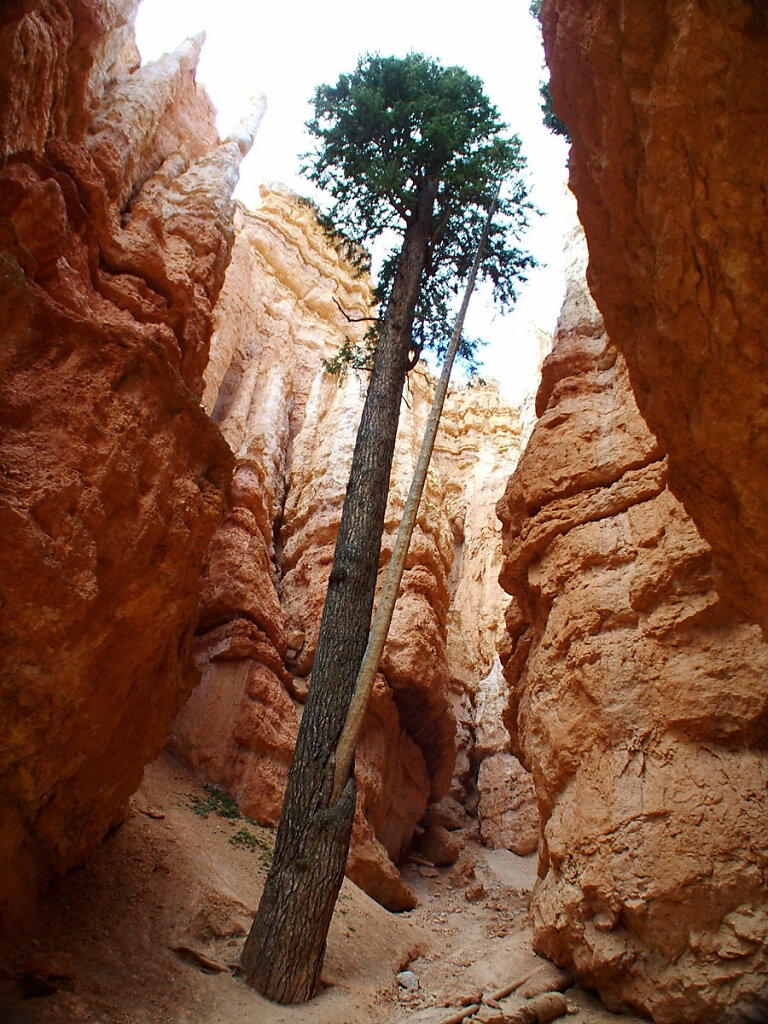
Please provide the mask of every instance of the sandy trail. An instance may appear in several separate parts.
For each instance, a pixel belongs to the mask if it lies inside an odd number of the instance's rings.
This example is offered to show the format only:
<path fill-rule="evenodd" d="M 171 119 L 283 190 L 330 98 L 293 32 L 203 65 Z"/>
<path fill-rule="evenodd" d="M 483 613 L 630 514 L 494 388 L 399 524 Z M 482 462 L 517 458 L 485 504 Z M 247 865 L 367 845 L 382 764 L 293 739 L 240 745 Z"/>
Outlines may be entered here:
<path fill-rule="evenodd" d="M 207 795 L 176 761 L 164 756 L 146 770 L 144 783 L 133 799 L 133 815 L 107 838 L 85 866 L 55 885 L 25 941 L 5 943 L 0 974 L 0 1024 L 437 1024 L 450 1013 L 445 1004 L 455 1005 L 476 990 L 493 991 L 542 961 L 531 951 L 528 904 L 535 873 L 535 857 L 521 859 L 506 851 L 489 851 L 470 841 L 457 868 L 436 871 L 409 864 L 404 873 L 419 897 L 419 906 L 408 914 L 391 915 L 348 881 L 343 886 L 329 937 L 322 992 L 311 1004 L 283 1008 L 258 997 L 232 971 L 261 891 L 268 857 L 269 832 L 212 814 L 202 818 L 191 805 Z M 585 994 L 572 988 L 566 995 L 580 1012 L 570 1019 L 586 1024 L 632 1023 L 639 1019 L 609 1014 Z M 414 973 L 419 986 L 410 990 L 397 983 L 397 973 L 404 968 Z M 245 844 L 230 841 L 246 828 Z M 206 960 L 224 969 L 209 969 Z"/>

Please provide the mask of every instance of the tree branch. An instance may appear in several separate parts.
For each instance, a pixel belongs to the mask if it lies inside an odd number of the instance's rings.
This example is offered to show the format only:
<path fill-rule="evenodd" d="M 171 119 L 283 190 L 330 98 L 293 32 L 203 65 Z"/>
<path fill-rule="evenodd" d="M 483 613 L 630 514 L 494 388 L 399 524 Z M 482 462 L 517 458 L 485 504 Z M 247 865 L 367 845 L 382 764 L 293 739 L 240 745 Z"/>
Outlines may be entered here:
<path fill-rule="evenodd" d="M 378 317 L 353 317 L 346 313 L 334 295 L 333 299 L 338 308 L 347 321 L 351 323 L 364 322 L 378 322 L 380 318 Z"/>
<path fill-rule="evenodd" d="M 394 209 L 399 213 L 401 217 L 405 218 L 407 214 L 407 209 L 404 203 L 398 199 L 394 193 L 390 190 L 386 190 L 386 195 Z"/>
<path fill-rule="evenodd" d="M 451 212 L 450 208 L 446 207 L 442 212 L 438 219 L 430 239 L 430 247 L 432 247 L 441 240 L 444 231 L 450 218 Z"/>

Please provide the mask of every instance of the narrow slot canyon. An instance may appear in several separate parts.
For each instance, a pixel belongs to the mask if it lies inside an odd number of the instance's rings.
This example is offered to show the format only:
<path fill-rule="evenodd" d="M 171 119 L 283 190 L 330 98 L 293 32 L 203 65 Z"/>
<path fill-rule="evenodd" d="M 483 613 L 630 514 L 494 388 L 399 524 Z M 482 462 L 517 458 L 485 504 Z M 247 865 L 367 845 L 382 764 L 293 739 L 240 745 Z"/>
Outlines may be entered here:
<path fill-rule="evenodd" d="M 0 10 L 0 581 L 0 711 L 0 1021 L 9 1024 L 515 1024 L 572 1018 L 585 1024 L 759 1024 L 768 1020 L 768 699 L 766 239 L 768 21 L 754 0 L 543 1 L 539 15 L 556 113 L 569 130 L 572 210 L 561 222 L 567 284 L 554 333 L 531 336 L 539 366 L 527 397 L 514 405 L 494 380 L 454 381 L 448 392 L 394 614 L 356 751 L 353 833 L 317 996 L 300 1006 L 271 1003 L 246 985 L 238 961 L 269 870 L 296 738 L 311 683 L 323 607 L 368 379 L 366 370 L 327 371 L 341 347 L 363 343 L 376 302 L 374 287 L 305 200 L 279 184 L 264 184 L 253 210 L 234 196 L 241 164 L 260 143 L 261 101 L 222 139 L 211 100 L 196 78 L 202 38 L 143 64 L 133 30 L 139 0 L 14 0 Z M 382 587 L 437 382 L 423 359 L 406 376 L 378 565 Z"/>

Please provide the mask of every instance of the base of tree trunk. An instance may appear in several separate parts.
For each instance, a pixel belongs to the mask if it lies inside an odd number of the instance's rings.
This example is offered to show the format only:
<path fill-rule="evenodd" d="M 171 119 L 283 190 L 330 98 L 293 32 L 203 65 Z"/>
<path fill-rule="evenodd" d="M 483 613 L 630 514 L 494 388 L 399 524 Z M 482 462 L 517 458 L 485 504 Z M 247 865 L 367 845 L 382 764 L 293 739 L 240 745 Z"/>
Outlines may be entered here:
<path fill-rule="evenodd" d="M 266 883 L 264 893 L 241 957 L 241 964 L 248 983 L 269 1000 L 283 1004 L 301 1003 L 311 999 L 318 991 L 327 935 L 337 896 L 343 880 L 355 808 L 355 779 L 350 779 L 337 803 L 329 807 L 318 807 L 304 824 L 299 836 L 294 828 L 285 842 L 277 841 L 274 862 Z"/>

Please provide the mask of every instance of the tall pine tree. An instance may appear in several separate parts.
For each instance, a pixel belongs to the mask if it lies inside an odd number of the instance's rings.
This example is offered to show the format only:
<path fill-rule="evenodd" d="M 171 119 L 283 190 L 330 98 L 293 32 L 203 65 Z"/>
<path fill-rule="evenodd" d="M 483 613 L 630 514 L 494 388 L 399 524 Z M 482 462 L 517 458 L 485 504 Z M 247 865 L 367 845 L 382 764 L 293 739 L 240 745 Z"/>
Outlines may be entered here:
<path fill-rule="evenodd" d="M 459 67 L 445 67 L 417 53 L 403 58 L 364 56 L 353 73 L 342 75 L 335 86 L 319 86 L 314 97 L 315 116 L 307 125 L 319 144 L 308 167 L 310 178 L 331 195 L 330 222 L 354 244 L 364 245 L 389 230 L 399 235 L 400 243 L 384 262 L 377 289 L 382 315 L 376 333 L 371 374 L 360 423 L 325 602 L 310 686 L 291 768 L 273 860 L 262 898 L 241 959 L 248 982 L 273 1001 L 291 1003 L 309 1000 L 317 991 L 330 921 L 343 876 L 355 804 L 354 776 L 350 777 L 337 801 L 332 800 L 336 748 L 369 634 L 392 460 L 405 378 L 425 345 L 443 353 L 449 336 L 453 300 L 469 270 L 499 179 L 507 182 L 480 262 L 479 277 L 492 283 L 495 299 L 506 308 L 514 303 L 517 285 L 535 261 L 516 244 L 530 213 L 518 138 L 504 136 L 505 126 L 483 92 L 482 83 Z M 461 354 L 471 360 L 472 346 L 464 339 Z"/>

